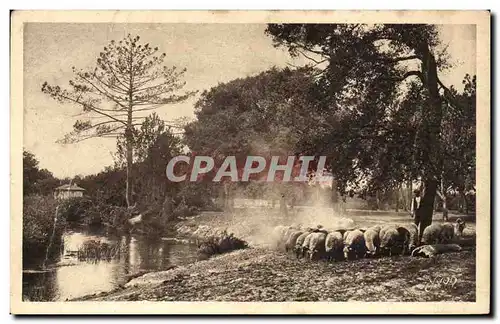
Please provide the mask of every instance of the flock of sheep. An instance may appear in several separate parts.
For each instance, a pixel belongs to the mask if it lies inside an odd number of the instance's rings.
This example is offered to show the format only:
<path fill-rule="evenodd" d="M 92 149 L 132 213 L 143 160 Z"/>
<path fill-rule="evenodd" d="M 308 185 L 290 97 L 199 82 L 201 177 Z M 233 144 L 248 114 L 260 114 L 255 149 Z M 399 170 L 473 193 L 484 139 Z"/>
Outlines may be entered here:
<path fill-rule="evenodd" d="M 451 243 L 455 236 L 461 236 L 465 226 L 465 222 L 459 218 L 455 223 L 434 223 L 424 229 L 420 243 L 418 229 L 415 224 L 403 224 L 377 225 L 366 229 L 350 227 L 345 227 L 328 230 L 319 225 L 315 228 L 302 229 L 298 226 L 278 226 L 273 229 L 272 238 L 276 248 L 289 253 L 294 253 L 297 258 L 307 258 L 311 260 L 325 259 L 329 261 L 336 261 L 383 255 L 389 256 L 396 255 L 411 255 L 420 246 Z M 351 225 L 355 224 L 351 220 Z"/>

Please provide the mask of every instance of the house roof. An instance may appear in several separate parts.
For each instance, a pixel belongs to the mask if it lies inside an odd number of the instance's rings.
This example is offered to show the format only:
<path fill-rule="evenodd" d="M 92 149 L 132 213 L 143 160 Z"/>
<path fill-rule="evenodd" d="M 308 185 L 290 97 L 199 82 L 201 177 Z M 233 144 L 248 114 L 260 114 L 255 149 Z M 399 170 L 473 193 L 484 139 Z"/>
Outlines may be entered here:
<path fill-rule="evenodd" d="M 69 185 L 71 184 L 65 184 L 56 188 L 55 190 L 61 191 L 65 190 L 66 191 L 84 191 L 86 190 L 80 187 L 75 184 Z"/>

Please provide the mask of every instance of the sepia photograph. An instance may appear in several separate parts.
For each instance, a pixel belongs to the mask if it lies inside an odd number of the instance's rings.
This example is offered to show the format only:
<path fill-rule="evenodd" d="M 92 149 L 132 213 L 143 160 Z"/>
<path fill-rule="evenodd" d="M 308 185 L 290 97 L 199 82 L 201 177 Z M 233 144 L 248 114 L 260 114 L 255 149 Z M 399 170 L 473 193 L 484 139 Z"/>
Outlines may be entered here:
<path fill-rule="evenodd" d="M 69 314 L 73 313 L 156 314 L 486 314 L 490 312 L 490 17 L 489 11 L 189 11 L 101 11 L 12 11 L 11 24 L 11 314 Z"/>

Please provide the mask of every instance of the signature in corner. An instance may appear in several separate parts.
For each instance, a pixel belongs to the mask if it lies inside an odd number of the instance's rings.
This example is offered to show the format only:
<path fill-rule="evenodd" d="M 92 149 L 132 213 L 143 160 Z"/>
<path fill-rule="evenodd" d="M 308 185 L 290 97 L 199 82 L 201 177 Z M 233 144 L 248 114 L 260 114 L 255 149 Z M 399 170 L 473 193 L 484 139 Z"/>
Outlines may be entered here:
<path fill-rule="evenodd" d="M 457 277 L 455 276 L 448 276 L 444 277 L 440 276 L 438 276 L 434 278 L 430 278 L 428 283 L 425 285 L 424 289 L 426 292 L 430 292 L 431 290 L 440 289 L 447 287 L 454 289 L 458 281 Z"/>

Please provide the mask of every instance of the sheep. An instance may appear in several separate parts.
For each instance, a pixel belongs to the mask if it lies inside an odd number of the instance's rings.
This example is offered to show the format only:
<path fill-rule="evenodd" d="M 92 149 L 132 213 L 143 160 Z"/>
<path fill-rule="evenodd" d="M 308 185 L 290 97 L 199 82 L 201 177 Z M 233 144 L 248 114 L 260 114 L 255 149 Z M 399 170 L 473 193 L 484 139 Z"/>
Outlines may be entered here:
<path fill-rule="evenodd" d="M 313 232 L 311 233 L 310 233 L 306 236 L 302 245 L 302 257 L 308 257 L 309 255 L 309 248 L 310 242 L 313 236 L 314 232 Z"/>
<path fill-rule="evenodd" d="M 424 245 L 417 248 L 413 251 L 411 255 L 414 256 L 421 256 L 431 258 L 435 257 L 438 254 L 446 253 L 451 252 L 458 252 L 462 251 L 462 247 L 457 244 L 437 244 L 433 245 Z"/>
<path fill-rule="evenodd" d="M 344 235 L 344 248 L 343 250 L 345 259 L 349 259 L 354 256 L 360 258 L 364 256 L 366 249 L 364 235 L 360 230 L 356 229 L 356 230 L 346 232 Z"/>
<path fill-rule="evenodd" d="M 334 231 L 329 233 L 328 233 L 325 240 L 325 254 L 327 258 L 328 261 L 334 260 L 340 260 L 343 256 L 342 254 L 344 242 L 342 233 L 338 231 Z"/>
<path fill-rule="evenodd" d="M 399 227 L 395 224 L 388 224 L 390 225 L 386 225 L 382 226 L 379 232 L 379 236 L 381 240 L 383 236 L 384 237 L 386 231 L 392 228 L 396 228 Z"/>
<path fill-rule="evenodd" d="M 434 223 L 426 227 L 422 235 L 422 244 L 436 244 L 440 243 L 440 239 L 442 238 L 443 225 Z"/>
<path fill-rule="evenodd" d="M 306 237 L 311 233 L 312 233 L 313 229 L 309 228 L 299 236 L 297 238 L 295 242 L 295 252 L 297 259 L 303 256 L 303 249 L 302 247 Z"/>
<path fill-rule="evenodd" d="M 445 244 L 449 243 L 453 240 L 455 231 L 455 224 L 447 223 L 443 223 L 442 226 L 441 232 L 438 237 L 439 243 L 441 243 Z"/>
<path fill-rule="evenodd" d="M 298 227 L 294 226 L 288 226 L 282 231 L 281 236 L 279 239 L 279 244 L 278 249 L 284 251 L 286 251 L 286 243 L 290 235 L 294 232 L 300 230 Z"/>
<path fill-rule="evenodd" d="M 409 230 L 406 227 L 402 226 L 398 226 L 397 228 L 398 234 L 398 238 L 396 246 L 399 249 L 401 249 L 401 255 L 409 254 L 411 253 L 410 246 L 411 238 L 411 234 Z"/>
<path fill-rule="evenodd" d="M 405 251 L 405 241 L 407 241 L 409 237 L 408 231 L 401 227 L 390 225 L 381 229 L 380 236 L 380 249 L 381 253 L 391 256 L 399 251 L 402 255 Z"/>
<path fill-rule="evenodd" d="M 315 232 L 310 234 L 312 235 L 312 236 L 309 242 L 309 246 L 310 260 L 320 259 L 324 256 L 325 252 L 325 244 L 326 234 L 322 232 Z"/>
<path fill-rule="evenodd" d="M 296 245 L 297 238 L 305 232 L 299 231 L 292 231 L 289 235 L 287 240 L 285 244 L 285 252 L 295 251 L 294 250 L 294 249 Z"/>
<path fill-rule="evenodd" d="M 367 229 L 364 233 L 364 237 L 366 248 L 366 252 L 367 256 L 374 256 L 379 253 L 380 243 L 380 238 L 379 233 L 381 229 L 380 226 L 375 226 Z"/>
<path fill-rule="evenodd" d="M 343 234 L 343 240 L 345 241 L 347 237 L 351 231 L 350 230 L 346 230 Z"/>
<path fill-rule="evenodd" d="M 455 236 L 461 236 L 462 232 L 465 227 L 465 223 L 462 219 L 458 218 L 455 223 L 448 223 L 448 222 L 441 224 L 432 224 L 425 228 L 422 237 L 422 244 L 446 244 L 452 242 Z"/>
<path fill-rule="evenodd" d="M 465 222 L 460 218 L 458 218 L 455 223 L 443 223 L 442 225 L 443 227 L 440 235 L 439 236 L 439 243 L 447 244 L 453 241 L 454 237 L 458 237 L 462 235 L 463 230 L 465 227 Z"/>
<path fill-rule="evenodd" d="M 419 245 L 418 226 L 413 223 L 410 224 L 400 225 L 408 231 L 409 235 L 409 239 L 406 246 L 408 254 L 409 253 L 410 253 Z"/>

